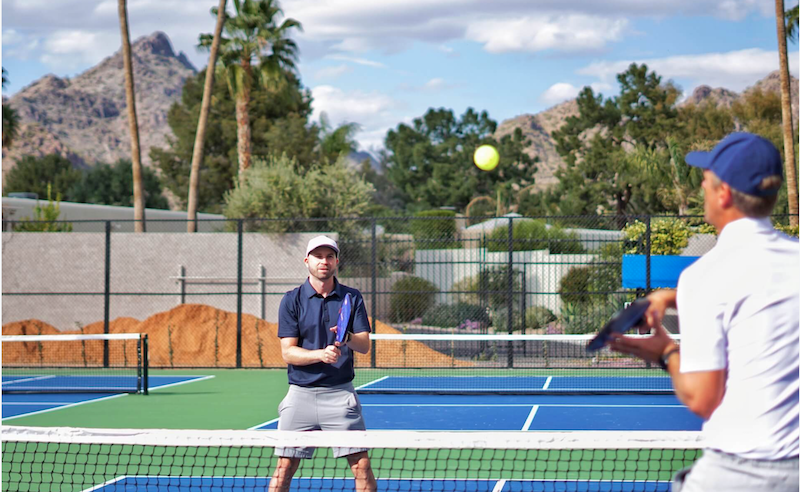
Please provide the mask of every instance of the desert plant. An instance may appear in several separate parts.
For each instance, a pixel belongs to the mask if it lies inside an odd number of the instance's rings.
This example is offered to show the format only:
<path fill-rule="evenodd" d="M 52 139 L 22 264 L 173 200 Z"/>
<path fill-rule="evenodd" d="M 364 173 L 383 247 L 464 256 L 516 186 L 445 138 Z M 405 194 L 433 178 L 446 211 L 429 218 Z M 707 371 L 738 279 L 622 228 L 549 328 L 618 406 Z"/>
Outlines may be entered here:
<path fill-rule="evenodd" d="M 415 248 L 419 250 L 442 249 L 460 249 L 462 246 L 456 237 L 456 229 L 455 212 L 448 210 L 428 210 L 415 214 L 419 219 L 413 220 L 411 224 L 411 229 L 414 236 L 415 244 Z M 440 217 L 440 219 L 431 219 L 431 217 Z"/>
<path fill-rule="evenodd" d="M 526 329 L 537 330 L 543 328 L 551 322 L 556 320 L 557 318 L 552 311 L 545 307 L 541 306 L 531 306 L 526 310 L 525 317 L 525 325 Z"/>

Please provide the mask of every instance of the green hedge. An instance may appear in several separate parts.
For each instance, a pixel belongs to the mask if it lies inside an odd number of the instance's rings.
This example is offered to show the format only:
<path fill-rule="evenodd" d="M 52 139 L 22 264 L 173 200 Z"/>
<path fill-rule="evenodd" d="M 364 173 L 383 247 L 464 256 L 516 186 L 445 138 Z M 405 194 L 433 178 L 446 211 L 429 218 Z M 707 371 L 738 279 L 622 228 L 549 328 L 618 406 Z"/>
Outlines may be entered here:
<path fill-rule="evenodd" d="M 421 219 L 412 219 L 411 225 L 411 229 L 415 242 L 415 248 L 419 250 L 444 249 L 460 249 L 462 246 L 456 237 L 456 222 L 455 220 L 456 212 L 448 210 L 429 210 L 415 214 Z M 441 219 L 425 219 L 431 217 L 441 217 Z"/>

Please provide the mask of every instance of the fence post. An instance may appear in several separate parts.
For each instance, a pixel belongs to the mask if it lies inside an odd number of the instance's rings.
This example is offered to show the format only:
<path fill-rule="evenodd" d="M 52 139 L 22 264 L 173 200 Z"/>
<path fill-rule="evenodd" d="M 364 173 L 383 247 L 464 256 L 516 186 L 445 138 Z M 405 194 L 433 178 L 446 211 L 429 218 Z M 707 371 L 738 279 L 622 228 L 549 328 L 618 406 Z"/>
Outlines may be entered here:
<path fill-rule="evenodd" d="M 377 295 L 377 221 L 374 216 L 371 220 L 371 261 L 372 269 L 371 274 L 372 278 L 371 297 L 371 310 L 373 322 L 373 331 L 376 330 Z M 376 368 L 376 344 L 375 340 L 371 340 L 370 363 L 372 368 Z"/>
<path fill-rule="evenodd" d="M 651 216 L 647 214 L 646 219 L 645 246 L 646 264 L 646 294 L 649 294 L 651 291 Z"/>
<path fill-rule="evenodd" d="M 105 334 L 109 334 L 110 312 L 110 280 L 111 258 L 111 221 L 105 221 L 105 256 L 104 301 L 104 320 L 103 325 Z M 109 341 L 104 339 L 103 366 L 109 368 Z"/>
<path fill-rule="evenodd" d="M 236 325 L 236 368 L 242 368 L 242 304 L 243 286 L 242 282 L 243 270 L 243 219 L 237 219 L 237 231 L 238 241 L 237 246 L 238 250 L 237 255 L 237 302 Z"/>
<path fill-rule="evenodd" d="M 178 283 L 179 281 L 180 301 L 180 305 L 185 304 L 186 300 L 186 280 L 185 278 L 186 274 L 186 270 L 184 265 L 179 265 L 179 276 Z"/>
<path fill-rule="evenodd" d="M 266 269 L 264 265 L 259 265 L 259 270 L 260 302 L 260 311 L 262 320 L 266 320 Z"/>
<path fill-rule="evenodd" d="M 507 274 L 507 330 L 509 334 L 513 333 L 513 254 L 514 250 L 513 245 L 513 218 L 509 216 L 508 219 L 508 261 L 507 265 L 508 269 Z M 507 362 L 509 368 L 513 368 L 513 342 L 508 341 Z"/>

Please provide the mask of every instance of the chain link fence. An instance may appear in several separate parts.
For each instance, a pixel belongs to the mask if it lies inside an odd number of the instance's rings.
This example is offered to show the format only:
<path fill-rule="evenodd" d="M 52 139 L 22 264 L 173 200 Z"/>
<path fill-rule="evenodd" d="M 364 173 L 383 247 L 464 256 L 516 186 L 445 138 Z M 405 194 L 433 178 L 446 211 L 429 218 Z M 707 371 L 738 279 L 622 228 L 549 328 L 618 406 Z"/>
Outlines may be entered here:
<path fill-rule="evenodd" d="M 152 367 L 284 367 L 277 338 L 278 307 L 284 294 L 302 283 L 308 275 L 303 260 L 308 239 L 323 233 L 338 240 L 341 250 L 338 277 L 341 282 L 361 290 L 376 333 L 577 334 L 596 332 L 617 309 L 654 288 L 673 286 L 682 269 L 714 246 L 717 236 L 701 217 L 614 216 L 608 217 L 524 217 L 513 214 L 501 217 L 420 217 L 324 219 L 211 220 L 198 222 L 198 233 L 186 234 L 186 221 L 149 220 L 146 234 L 133 234 L 133 221 L 75 221 L 41 225 L 41 229 L 69 231 L 50 234 L 16 231 L 36 229 L 37 224 L 3 223 L 3 334 L 96 333 L 148 332 Z M 668 320 L 667 329 L 678 332 L 677 322 Z M 788 217 L 773 217 L 775 223 L 788 223 Z"/>

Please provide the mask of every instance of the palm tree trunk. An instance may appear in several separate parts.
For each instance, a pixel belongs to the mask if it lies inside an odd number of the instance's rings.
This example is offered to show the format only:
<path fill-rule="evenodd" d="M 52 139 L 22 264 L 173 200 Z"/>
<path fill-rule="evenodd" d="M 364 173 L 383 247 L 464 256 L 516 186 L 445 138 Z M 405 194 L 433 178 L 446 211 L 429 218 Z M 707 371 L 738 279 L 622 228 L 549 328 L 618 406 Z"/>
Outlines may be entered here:
<path fill-rule="evenodd" d="M 237 138 L 237 148 L 239 165 L 238 180 L 241 187 L 245 181 L 245 173 L 251 164 L 251 131 L 249 121 L 248 107 L 250 100 L 250 87 L 245 83 L 237 95 L 236 102 Z"/>
<path fill-rule="evenodd" d="M 789 223 L 794 226 L 798 226 L 798 194 L 797 167 L 795 157 L 790 86 L 784 13 L 784 0 L 776 0 L 775 4 L 780 65 L 781 98 L 783 131 L 785 167 L 785 171 L 787 184 L 789 212 L 792 216 Z"/>
<path fill-rule="evenodd" d="M 225 19 L 226 0 L 220 0 L 218 8 L 217 19 L 206 72 L 201 108 L 193 151 L 191 167 L 187 209 L 187 232 L 192 233 L 197 231 L 197 209 L 200 166 L 204 156 L 204 142 L 214 83 L 215 67 L 221 34 Z"/>
<path fill-rule="evenodd" d="M 124 63 L 126 99 L 131 138 L 131 147 L 133 182 L 133 196 L 135 227 L 135 232 L 145 232 L 145 211 L 142 181 L 141 160 L 138 126 L 135 105 L 135 95 L 130 44 L 128 26 L 126 0 L 118 0 L 118 8 L 122 40 L 122 51 Z"/>

